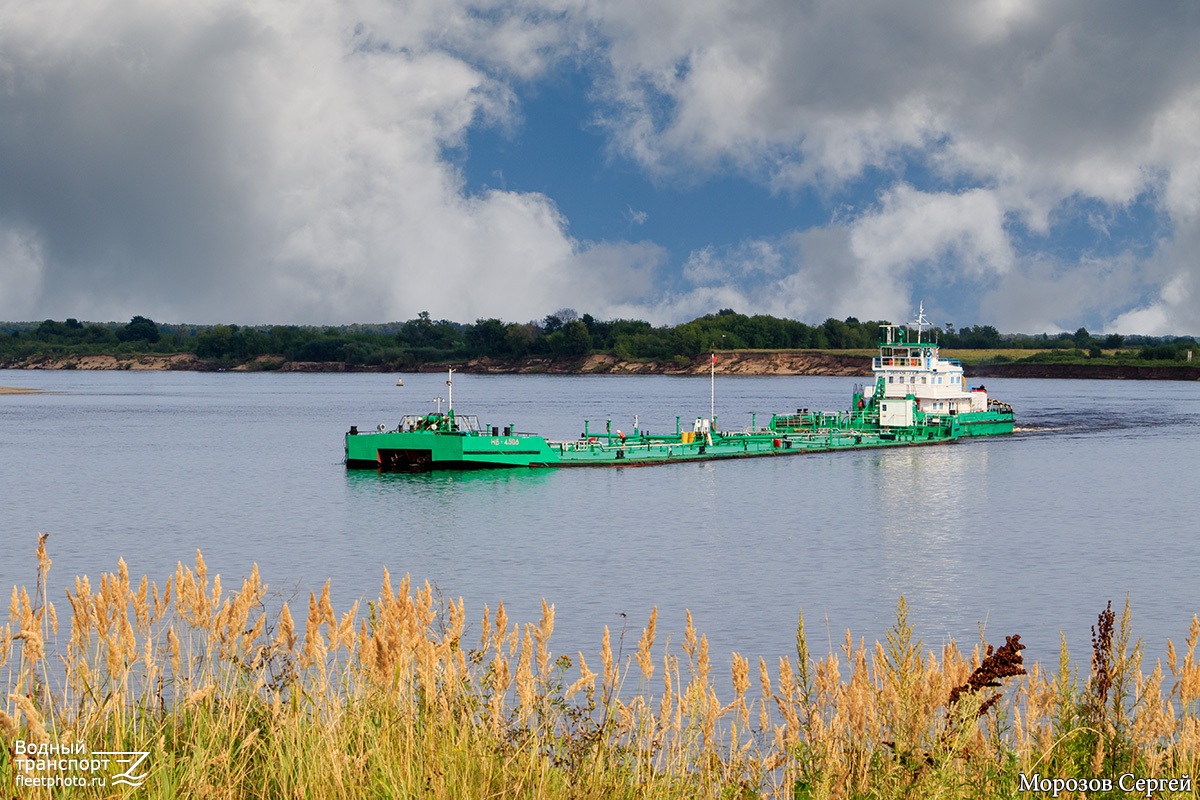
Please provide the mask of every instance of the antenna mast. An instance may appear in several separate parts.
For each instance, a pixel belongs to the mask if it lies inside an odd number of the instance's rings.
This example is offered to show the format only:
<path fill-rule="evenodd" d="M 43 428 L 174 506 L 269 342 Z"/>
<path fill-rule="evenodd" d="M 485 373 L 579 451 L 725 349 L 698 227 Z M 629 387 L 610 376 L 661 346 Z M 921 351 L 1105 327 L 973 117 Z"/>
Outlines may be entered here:
<path fill-rule="evenodd" d="M 715 370 L 716 356 L 715 351 L 711 353 L 710 366 L 710 425 L 715 415 Z"/>
<path fill-rule="evenodd" d="M 924 314 L 922 301 L 919 305 L 919 310 L 917 319 L 911 324 L 916 326 L 917 332 L 917 344 L 922 343 L 922 335 L 924 330 L 931 325 Z"/>

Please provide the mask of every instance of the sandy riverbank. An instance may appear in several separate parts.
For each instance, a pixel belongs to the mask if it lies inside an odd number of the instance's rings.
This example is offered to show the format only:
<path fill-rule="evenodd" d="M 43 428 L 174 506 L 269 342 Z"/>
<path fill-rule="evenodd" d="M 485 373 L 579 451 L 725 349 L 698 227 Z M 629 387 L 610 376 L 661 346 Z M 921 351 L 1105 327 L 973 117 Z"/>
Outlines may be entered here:
<path fill-rule="evenodd" d="M 167 355 L 74 355 L 55 358 L 35 357 L 1 366 L 8 369 L 142 370 L 231 371 L 336 372 L 440 372 L 451 366 L 464 373 L 483 374 L 614 374 L 707 375 L 712 364 L 707 353 L 695 358 L 645 362 L 625 361 L 608 354 L 593 354 L 585 357 L 563 358 L 532 357 L 516 358 L 477 358 L 451 363 L 429 363 L 403 370 L 391 365 L 350 365 L 340 362 L 289 362 L 279 355 L 262 356 L 243 364 L 226 367 L 217 362 L 198 359 L 194 354 L 180 353 Z M 718 351 L 716 369 L 718 375 L 810 375 L 871 378 L 871 351 L 844 353 L 822 351 Z M 1200 380 L 1200 367 L 1186 365 L 1156 366 L 1107 362 L 1095 364 L 1013 363 L 966 365 L 965 372 L 968 377 L 1123 379 L 1152 380 Z M 0 393 L 15 393 L 1 388 Z"/>
<path fill-rule="evenodd" d="M 128 356 L 100 355 L 72 355 L 57 357 L 36 356 L 6 365 L 8 368 L 21 369 L 59 370 L 66 369 L 91 370 L 150 370 L 154 371 L 171 370 L 195 370 L 205 366 L 193 354 L 181 353 L 166 355 L 144 355 Z"/>
<path fill-rule="evenodd" d="M 511 358 L 476 358 L 452 364 L 463 373 L 487 374 L 663 374 L 674 375 L 707 374 L 711 365 L 707 354 L 691 360 L 637 362 L 623 361 L 611 355 L 595 354 L 585 357 L 554 359 L 541 357 Z M 727 353 L 718 353 L 716 371 L 721 374 L 758 375 L 823 375 L 856 376 L 869 375 L 870 357 L 804 351 Z M 215 362 L 204 361 L 191 354 L 182 353 L 170 355 L 115 356 L 111 355 L 71 355 L 54 358 L 34 357 L 4 366 L 15 369 L 68 370 L 177 370 L 210 371 L 222 368 Z M 280 356 L 262 356 L 249 363 L 230 367 L 231 371 L 277 370 L 287 372 L 393 372 L 396 368 L 377 366 L 349 366 L 341 362 L 287 362 Z M 444 371 L 448 364 L 425 364 L 414 370 L 422 372 Z"/>

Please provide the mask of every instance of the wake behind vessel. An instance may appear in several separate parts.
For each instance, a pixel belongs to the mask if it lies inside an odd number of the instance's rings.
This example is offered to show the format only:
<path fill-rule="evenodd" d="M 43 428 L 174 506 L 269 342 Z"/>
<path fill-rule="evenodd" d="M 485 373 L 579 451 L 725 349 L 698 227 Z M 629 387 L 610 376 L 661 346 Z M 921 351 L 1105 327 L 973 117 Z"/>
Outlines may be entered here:
<path fill-rule="evenodd" d="M 455 413 L 452 398 L 453 369 L 448 374 L 449 399 L 447 411 L 405 416 L 394 430 L 359 431 L 356 425 L 345 436 L 345 457 L 347 468 L 410 472 L 511 467 L 640 466 L 681 462 L 800 454 L 838 450 L 947 443 L 966 437 L 1002 435 L 1014 431 L 1013 407 L 989 398 L 984 387 L 966 387 L 961 362 L 941 357 L 938 343 L 924 340 L 928 324 L 922 310 L 913 324 L 883 326 L 878 355 L 872 360 L 873 384 L 855 386 L 849 411 L 824 412 L 798 408 L 795 413 L 773 414 L 766 426 L 751 425 L 740 430 L 718 430 L 714 416 L 696 419 L 687 431 L 677 416 L 674 434 L 651 435 L 634 426 L 630 434 L 613 430 L 609 419 L 603 432 L 593 432 L 587 421 L 579 439 L 553 442 L 538 434 L 518 432 L 512 423 L 500 426 L 481 424 L 476 416 Z"/>

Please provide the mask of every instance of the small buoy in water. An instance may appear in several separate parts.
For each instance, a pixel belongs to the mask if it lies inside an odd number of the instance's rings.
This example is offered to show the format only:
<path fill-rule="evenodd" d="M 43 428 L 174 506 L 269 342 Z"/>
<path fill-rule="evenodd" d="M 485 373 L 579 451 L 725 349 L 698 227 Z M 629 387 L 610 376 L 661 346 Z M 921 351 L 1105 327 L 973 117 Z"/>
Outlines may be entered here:
<path fill-rule="evenodd" d="M 399 378 L 398 377 L 396 384 L 396 386 L 400 386 L 400 387 L 404 386 L 403 380 Z"/>

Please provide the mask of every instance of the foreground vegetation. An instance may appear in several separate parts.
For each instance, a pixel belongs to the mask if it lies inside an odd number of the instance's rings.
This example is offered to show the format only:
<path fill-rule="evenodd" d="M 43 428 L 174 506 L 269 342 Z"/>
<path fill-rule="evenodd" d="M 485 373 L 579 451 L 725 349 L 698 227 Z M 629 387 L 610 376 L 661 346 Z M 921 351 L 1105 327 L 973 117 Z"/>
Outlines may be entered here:
<path fill-rule="evenodd" d="M 802 616 L 796 634 L 796 654 L 772 665 L 734 653 L 727 697 L 720 700 L 705 637 L 688 624 L 678 652 L 658 644 L 653 611 L 633 655 L 623 658 L 605 630 L 598 658 L 553 655 L 554 608 L 544 604 L 540 622 L 521 624 L 485 607 L 477 633 L 469 637 L 463 602 L 440 604 L 429 586 L 393 585 L 385 571 L 379 598 L 337 613 L 327 590 L 311 594 L 301 623 L 286 603 L 269 612 L 267 587 L 255 569 L 230 593 L 197 556 L 194 569 L 180 566 L 164 584 L 132 582 L 123 561 L 95 587 L 76 577 L 65 649 L 57 645 L 58 617 L 45 589 L 50 562 L 42 536 L 35 591 L 13 589 L 9 623 L 0 639 L 0 666 L 8 675 L 0 719 L 0 781 L 25 797 L 401 797 L 644 798 L 1011 797 L 1025 794 L 1100 797 L 1149 796 L 1134 780 L 1176 780 L 1156 787 L 1153 796 L 1193 796 L 1200 762 L 1200 620 L 1194 619 L 1182 654 L 1170 645 L 1166 664 L 1146 671 L 1140 643 L 1131 643 L 1129 608 L 1119 620 L 1109 607 L 1098 618 L 1090 671 L 1080 676 L 1065 650 L 1054 669 L 1024 664 L 1018 635 L 997 649 L 979 644 L 968 655 L 953 644 L 926 653 L 909 623 L 903 599 L 886 641 L 869 648 L 848 636 L 842 649 L 819 659 L 809 652 Z M 81 777 L 94 783 L 65 789 L 29 785 L 40 779 Z"/>
<path fill-rule="evenodd" d="M 642 320 L 601 320 L 565 308 L 536 322 L 505 323 L 498 319 L 481 319 L 472 324 L 432 320 L 426 312 L 404 323 L 334 327 L 213 325 L 209 326 L 166 325 L 138 315 L 126 324 L 82 323 L 76 320 L 0 324 L 0 364 L 18 365 L 32 360 L 94 355 L 190 354 L 217 368 L 251 365 L 259 369 L 277 368 L 289 361 L 399 371 L 478 358 L 571 360 L 599 352 L 621 360 L 687 364 L 708 350 L 872 350 L 878 341 L 880 322 L 828 319 L 818 325 L 761 315 L 746 316 L 727 309 L 675 326 L 654 327 Z M 1191 337 L 1124 337 L 1116 334 L 1098 337 L 1081 328 L 1073 334 L 1031 336 L 1003 334 L 990 325 L 957 328 L 947 323 L 930 334 L 948 351 L 968 350 L 971 362 L 1130 363 L 1168 365 L 1186 362 L 1196 343 Z"/>

